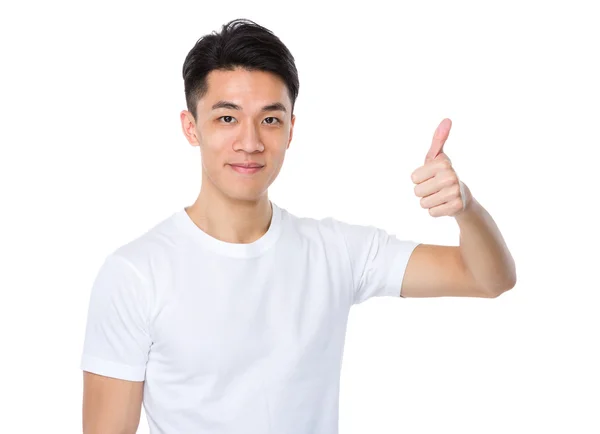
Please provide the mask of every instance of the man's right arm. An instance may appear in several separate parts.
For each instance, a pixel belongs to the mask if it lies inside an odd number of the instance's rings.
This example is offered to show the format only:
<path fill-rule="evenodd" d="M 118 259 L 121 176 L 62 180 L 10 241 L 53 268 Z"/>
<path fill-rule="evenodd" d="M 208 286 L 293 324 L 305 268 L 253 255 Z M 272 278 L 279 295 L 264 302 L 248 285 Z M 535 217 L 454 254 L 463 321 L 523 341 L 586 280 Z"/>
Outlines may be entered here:
<path fill-rule="evenodd" d="M 139 425 L 143 394 L 144 381 L 128 381 L 99 375 L 84 371 L 83 406 L 82 410 L 84 434 L 135 434 Z"/>

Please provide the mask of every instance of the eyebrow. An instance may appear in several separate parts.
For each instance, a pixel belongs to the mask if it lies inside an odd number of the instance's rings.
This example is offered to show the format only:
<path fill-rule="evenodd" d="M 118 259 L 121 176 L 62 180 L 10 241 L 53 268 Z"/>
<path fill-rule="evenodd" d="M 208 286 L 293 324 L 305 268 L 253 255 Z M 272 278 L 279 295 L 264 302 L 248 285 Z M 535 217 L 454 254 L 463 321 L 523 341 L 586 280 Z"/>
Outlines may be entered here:
<path fill-rule="evenodd" d="M 216 103 L 212 106 L 212 111 L 221 108 L 225 108 L 242 111 L 242 107 L 238 105 L 228 101 L 221 100 Z M 284 113 L 288 113 L 285 107 L 281 102 L 276 102 L 262 107 L 261 112 L 278 111 L 283 111 Z"/>

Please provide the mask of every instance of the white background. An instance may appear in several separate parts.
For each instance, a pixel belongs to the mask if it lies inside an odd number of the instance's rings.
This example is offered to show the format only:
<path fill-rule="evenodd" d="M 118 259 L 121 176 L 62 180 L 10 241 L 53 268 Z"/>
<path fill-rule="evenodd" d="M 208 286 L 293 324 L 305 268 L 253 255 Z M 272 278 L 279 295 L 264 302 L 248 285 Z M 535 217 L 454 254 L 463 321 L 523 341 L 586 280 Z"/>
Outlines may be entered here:
<path fill-rule="evenodd" d="M 75 433 L 81 431 L 82 374 L 79 367 L 91 283 L 105 256 L 196 198 L 200 187 L 200 151 L 186 143 L 178 117 L 185 104 L 181 67 L 195 41 L 233 18 L 249 18 L 274 31 L 294 54 L 300 78 L 295 134 L 281 174 L 270 189 L 270 198 L 294 214 L 318 218 L 332 216 L 349 222 L 377 225 L 403 238 L 434 244 L 458 245 L 459 230 L 453 217 L 431 218 L 414 195 L 410 174 L 423 163 L 435 128 L 445 116 L 454 122 L 445 149 L 458 174 L 498 224 L 517 263 L 517 287 L 495 299 L 453 298 L 407 299 L 379 297 L 351 309 L 343 363 L 339 433 L 600 433 L 598 225 L 600 101 L 599 27 L 590 2 L 370 2 L 357 6 L 331 2 L 131 2 L 35 2 L 2 5 L 0 10 L 1 78 L 0 176 L 1 202 L 0 328 L 2 347 L 0 378 L 0 433 Z M 143 412 L 139 433 L 149 432 Z"/>

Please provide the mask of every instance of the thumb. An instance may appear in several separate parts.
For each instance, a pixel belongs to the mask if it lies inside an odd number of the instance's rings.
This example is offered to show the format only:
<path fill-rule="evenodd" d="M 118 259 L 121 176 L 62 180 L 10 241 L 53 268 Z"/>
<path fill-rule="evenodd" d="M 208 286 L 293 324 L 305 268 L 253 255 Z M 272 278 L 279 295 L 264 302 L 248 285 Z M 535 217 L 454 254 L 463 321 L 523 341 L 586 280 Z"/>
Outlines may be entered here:
<path fill-rule="evenodd" d="M 452 125 L 452 121 L 446 117 L 439 125 L 436 130 L 433 137 L 431 146 L 426 156 L 425 162 L 431 161 L 438 155 L 443 152 L 443 148 L 446 141 L 449 135 L 450 130 Z"/>

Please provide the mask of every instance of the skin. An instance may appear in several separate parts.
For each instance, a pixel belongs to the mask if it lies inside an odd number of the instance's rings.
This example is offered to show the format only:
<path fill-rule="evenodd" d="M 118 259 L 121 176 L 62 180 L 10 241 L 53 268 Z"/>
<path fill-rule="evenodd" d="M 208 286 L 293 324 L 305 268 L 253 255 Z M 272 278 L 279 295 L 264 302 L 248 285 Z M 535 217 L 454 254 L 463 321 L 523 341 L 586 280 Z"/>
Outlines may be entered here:
<path fill-rule="evenodd" d="M 434 134 L 430 148 L 426 155 L 424 165 L 413 172 L 411 179 L 416 185 L 414 189 L 415 195 L 421 198 L 421 207 L 429 210 L 429 214 L 433 217 L 447 216 L 456 217 L 470 207 L 473 200 L 471 192 L 464 183 L 460 180 L 453 167 L 450 159 L 444 152 L 444 145 L 449 135 L 452 124 L 451 120 L 446 118 L 438 126 Z"/>
<path fill-rule="evenodd" d="M 268 188 L 279 174 L 292 139 L 295 117 L 292 113 L 292 105 L 285 82 L 273 73 L 260 71 L 249 71 L 239 68 L 232 71 L 213 70 L 207 75 L 208 91 L 197 103 L 197 120 L 185 109 L 180 115 L 183 132 L 190 145 L 200 147 L 202 170 L 201 190 L 194 204 L 185 208 L 188 215 L 203 231 L 220 240 L 233 243 L 250 243 L 261 237 L 268 229 L 271 217 L 271 209 L 268 197 Z M 257 174 L 238 174 L 231 165 L 253 162 L 265 165 Z M 214 109 L 213 105 L 220 101 L 226 101 L 239 105 L 241 110 L 224 107 Z M 263 106 L 280 103 L 286 111 L 275 108 L 263 112 Z"/>

